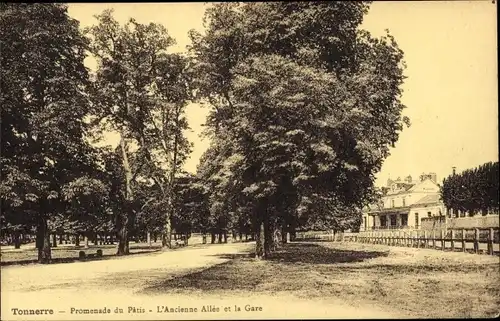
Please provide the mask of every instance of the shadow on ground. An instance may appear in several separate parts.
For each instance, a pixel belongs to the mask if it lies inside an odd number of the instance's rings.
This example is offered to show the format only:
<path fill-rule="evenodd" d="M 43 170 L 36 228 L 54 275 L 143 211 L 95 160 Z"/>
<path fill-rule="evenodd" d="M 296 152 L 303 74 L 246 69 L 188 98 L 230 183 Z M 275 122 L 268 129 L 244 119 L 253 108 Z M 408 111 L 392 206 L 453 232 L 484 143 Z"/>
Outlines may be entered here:
<path fill-rule="evenodd" d="M 77 256 L 73 257 L 53 258 L 49 264 L 73 263 L 76 262 L 84 262 L 113 259 L 123 258 L 135 255 L 142 254 L 153 253 L 161 251 L 161 248 L 155 249 L 154 248 L 150 249 L 145 250 L 141 250 L 132 252 L 126 256 L 118 256 L 115 254 L 104 254 L 100 257 L 95 255 L 95 252 L 90 254 L 94 256 L 88 256 L 83 259 L 79 259 Z M 25 260 L 5 261 L 1 261 L 0 264 L 3 267 L 8 266 L 19 265 L 38 264 L 38 259 L 27 259 Z M 137 247 L 133 249 L 138 249 Z"/>
<path fill-rule="evenodd" d="M 282 249 L 272 253 L 272 256 L 268 260 L 269 262 L 292 263 L 317 264 L 326 264 L 349 263 L 358 262 L 379 257 L 384 257 L 388 255 L 388 251 L 370 251 L 348 250 L 334 249 L 321 246 L 317 244 L 305 243 L 291 243 L 285 245 Z M 252 253 L 250 254 L 232 254 L 218 255 L 218 257 L 225 259 L 232 259 L 251 258 L 256 255 Z"/>
<path fill-rule="evenodd" d="M 258 287 L 265 290 L 262 285 L 270 282 L 270 278 L 277 278 L 282 277 L 284 273 L 295 273 L 300 278 L 301 273 L 307 274 L 313 266 L 326 265 L 330 267 L 340 264 L 358 262 L 379 257 L 384 257 L 388 255 L 388 251 L 352 251 L 327 248 L 316 244 L 306 243 L 293 243 L 284 245 L 279 251 L 276 251 L 267 261 L 259 261 L 254 258 L 254 253 L 246 254 L 233 254 L 217 255 L 218 258 L 231 260 L 201 271 L 166 280 L 160 280 L 140 292 L 144 294 L 154 294 L 188 290 L 212 291 L 231 290 L 250 290 L 255 291 Z M 298 289 L 302 287 L 301 281 L 296 283 L 290 278 L 281 283 L 282 290 Z"/>
<path fill-rule="evenodd" d="M 286 245 L 267 260 L 256 260 L 253 254 L 238 254 L 218 256 L 229 261 L 206 269 L 175 277 L 163 278 L 142 287 L 140 294 L 152 295 L 161 294 L 214 295 L 226 297 L 232 295 L 243 297 L 250 293 L 275 294 L 285 293 L 306 300 L 322 300 L 328 298 L 337 298 L 356 306 L 372 305 L 391 309 L 412 317 L 426 318 L 477 317 L 491 316 L 497 313 L 500 300 L 500 266 L 496 263 L 477 264 L 473 261 L 447 259 L 439 255 L 426 257 L 408 255 L 403 252 L 393 252 L 389 253 L 387 249 L 361 248 L 346 244 L 327 245 L 310 243 L 292 243 Z"/>
<path fill-rule="evenodd" d="M 384 257 L 388 255 L 388 251 L 367 251 L 334 249 L 315 244 L 307 243 L 291 243 L 279 251 L 275 252 L 269 260 L 287 263 L 323 264 L 329 264 L 348 263 L 359 262 L 379 257 Z"/>

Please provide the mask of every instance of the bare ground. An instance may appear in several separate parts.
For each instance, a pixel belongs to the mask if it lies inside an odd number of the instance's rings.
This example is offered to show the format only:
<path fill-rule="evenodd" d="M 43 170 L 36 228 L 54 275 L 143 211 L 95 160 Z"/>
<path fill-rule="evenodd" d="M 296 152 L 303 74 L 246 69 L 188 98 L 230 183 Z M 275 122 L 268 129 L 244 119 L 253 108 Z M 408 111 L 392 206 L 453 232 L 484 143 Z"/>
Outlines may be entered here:
<path fill-rule="evenodd" d="M 352 306 L 361 308 L 371 306 L 384 310 L 395 311 L 407 317 L 424 318 L 447 318 L 492 317 L 500 313 L 500 262 L 498 257 L 492 256 L 444 252 L 433 250 L 402 248 L 352 243 L 328 243 L 293 243 L 287 245 L 266 262 L 258 262 L 246 255 L 232 255 L 233 260 L 206 270 L 156 284 L 144 290 L 145 293 L 158 293 L 174 291 L 181 294 L 211 293 L 241 295 L 248 292 L 277 295 L 281 293 L 309 300 L 323 300 L 329 298 L 340 298 Z"/>
<path fill-rule="evenodd" d="M 46 319 L 187 319 L 317 318 L 367 318 L 492 317 L 500 311 L 500 264 L 498 257 L 420 249 L 402 248 L 353 243 L 294 243 L 286 245 L 268 261 L 257 261 L 251 257 L 252 244 L 244 243 L 212 245 L 139 255 L 110 260 L 65 264 L 14 266 L 2 267 L 2 320 L 27 319 L 12 315 L 11 308 L 52 308 L 58 313 Z M 221 309 L 218 313 L 160 313 L 156 310 L 161 306 L 178 307 L 201 307 L 210 304 Z M 111 308 L 122 307 L 126 314 L 86 315 L 69 313 L 71 308 L 100 308 L 104 306 Z M 129 306 L 145 307 L 146 313 L 126 313 Z M 245 305 L 263 307 L 261 312 L 245 311 Z M 236 304 L 243 310 L 236 313 Z"/>

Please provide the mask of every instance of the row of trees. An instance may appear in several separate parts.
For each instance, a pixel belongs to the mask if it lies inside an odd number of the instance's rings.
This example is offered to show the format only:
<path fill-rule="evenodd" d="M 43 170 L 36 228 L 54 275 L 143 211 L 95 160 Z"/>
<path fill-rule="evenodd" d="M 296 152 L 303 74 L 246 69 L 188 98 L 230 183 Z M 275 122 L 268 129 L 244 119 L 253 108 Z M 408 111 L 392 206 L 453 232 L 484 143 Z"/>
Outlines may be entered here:
<path fill-rule="evenodd" d="M 77 21 L 68 17 L 66 5 L 56 4 L 0 4 L 1 39 L 2 169 L 1 193 L 2 197 L 2 219 L 17 234 L 35 227 L 40 262 L 48 262 L 51 258 L 49 232 L 100 232 L 116 233 L 119 241 L 117 255 L 129 254 L 129 233 L 136 230 L 137 223 L 147 229 L 159 228 L 160 223 L 165 246 L 170 248 L 173 212 L 175 178 L 192 147 L 183 134 L 188 127 L 185 117 L 185 108 L 191 97 L 188 60 L 184 56 L 167 53 L 168 47 L 175 43 L 163 26 L 156 24 L 139 24 L 133 19 L 121 27 L 113 18 L 110 10 L 97 16 L 97 24 L 82 33 Z M 120 143 L 117 148 L 95 146 L 110 130 L 120 134 Z M 84 59 L 90 55 L 98 61 L 98 69 L 91 74 L 84 65 Z"/>
<path fill-rule="evenodd" d="M 212 5 L 205 14 L 205 33 L 189 32 L 192 43 L 186 55 L 168 53 L 168 48 L 175 43 L 164 27 L 155 23 L 141 24 L 133 19 L 121 26 L 108 10 L 99 15 L 95 25 L 80 33 L 77 21 L 68 17 L 66 6 L 58 4 L 1 4 L 0 20 L 2 56 L 1 80 L 2 124 L 2 218 L 14 230 L 36 228 L 40 262 L 50 262 L 50 231 L 115 233 L 119 240 L 117 255 L 128 254 L 130 237 L 142 232 L 161 233 L 164 247 L 170 248 L 172 229 L 188 234 L 193 230 L 227 239 L 227 233 L 253 235 L 256 240 L 256 257 L 268 257 L 287 234 L 303 228 L 342 230 L 359 226 L 362 207 L 376 196 L 373 186 L 374 177 L 408 119 L 402 116 L 401 85 L 404 79 L 403 54 L 390 34 L 377 39 L 359 28 L 370 2 L 318 2 L 226 3 Z M 192 149 L 183 132 L 189 128 L 185 116 L 185 106 L 192 100 L 210 107 L 205 133 L 212 145 L 201 158 L 196 175 L 181 174 L 181 167 Z M 116 148 L 95 146 L 110 131 L 118 133 L 120 141 Z M 83 64 L 89 55 L 97 61 L 97 71 L 90 73 Z"/>
<path fill-rule="evenodd" d="M 474 168 L 465 170 L 458 174 L 451 175 L 443 180 L 443 184 L 441 190 L 442 199 L 446 207 L 455 211 L 459 211 L 469 213 L 473 215 L 477 213 L 486 213 L 489 211 L 498 212 L 499 208 L 499 162 L 489 162 Z"/>

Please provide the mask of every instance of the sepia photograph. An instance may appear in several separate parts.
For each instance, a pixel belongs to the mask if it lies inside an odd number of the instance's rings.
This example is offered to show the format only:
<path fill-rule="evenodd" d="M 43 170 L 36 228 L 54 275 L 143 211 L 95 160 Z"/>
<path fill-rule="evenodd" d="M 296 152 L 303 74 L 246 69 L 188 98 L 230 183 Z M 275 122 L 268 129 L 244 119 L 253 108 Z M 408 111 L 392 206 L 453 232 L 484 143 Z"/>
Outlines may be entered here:
<path fill-rule="evenodd" d="M 497 18 L 497 1 L 322 1 L 91 3 L 0 3 L 0 69 L 1 143 L 0 202 L 1 320 L 191 320 L 500 318 L 500 261 Z"/>

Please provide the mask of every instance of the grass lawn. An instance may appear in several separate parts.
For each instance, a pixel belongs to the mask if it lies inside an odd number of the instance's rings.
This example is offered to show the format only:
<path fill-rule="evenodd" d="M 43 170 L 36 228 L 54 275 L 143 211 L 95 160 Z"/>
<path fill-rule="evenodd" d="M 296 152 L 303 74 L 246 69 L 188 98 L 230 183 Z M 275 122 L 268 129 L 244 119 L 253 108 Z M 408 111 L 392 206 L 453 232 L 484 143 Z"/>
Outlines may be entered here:
<path fill-rule="evenodd" d="M 83 251 L 88 255 L 93 255 L 94 257 L 84 259 L 88 261 L 116 258 L 117 244 L 109 245 L 97 245 L 89 244 L 89 248 L 85 249 L 82 242 L 78 248 L 72 244 L 60 244 L 56 247 L 51 248 L 52 256 L 52 263 L 69 263 L 79 261 L 79 252 Z M 38 252 L 34 243 L 22 245 L 20 249 L 16 249 L 12 246 L 2 246 L 0 260 L 2 266 L 9 265 L 30 264 L 37 263 Z M 130 240 L 129 245 L 131 255 L 140 254 L 145 254 L 160 251 L 162 247 L 161 241 L 156 242 L 152 242 L 151 248 L 147 243 L 137 243 Z M 173 249 L 183 249 L 204 246 L 208 246 L 208 244 L 203 244 L 201 235 L 193 234 L 189 240 L 189 244 L 187 247 L 175 245 L 176 240 L 172 240 Z M 103 253 L 103 257 L 99 258 L 94 256 L 100 248 Z"/>
<path fill-rule="evenodd" d="M 244 296 L 248 292 L 275 295 L 286 293 L 299 297 L 314 300 L 340 299 L 354 306 L 370 306 L 401 312 L 409 317 L 422 318 L 473 317 L 492 317 L 500 313 L 500 262 L 497 256 L 478 255 L 463 253 L 453 253 L 434 250 L 390 247 L 379 245 L 352 243 L 325 243 L 297 243 L 287 244 L 268 261 L 257 261 L 250 256 L 241 254 L 231 256 L 232 260 L 202 271 L 167 280 L 159 280 L 144 290 L 144 294 L 174 293 L 193 295 L 214 294 L 224 296 Z"/>
<path fill-rule="evenodd" d="M 79 252 L 83 251 L 87 254 L 96 254 L 97 249 L 101 249 L 103 253 L 102 259 L 110 258 L 115 256 L 117 249 L 116 250 L 117 244 L 113 245 L 89 245 L 89 249 L 86 249 L 82 246 L 77 247 L 73 245 L 60 245 L 57 247 L 51 249 L 52 253 L 53 263 L 61 263 L 72 262 L 78 260 Z M 8 251 L 3 250 L 1 254 L 1 265 L 24 264 L 37 263 L 38 252 L 37 249 L 32 246 L 21 246 L 21 248 L 16 250 L 9 249 Z M 130 253 L 133 254 L 148 253 L 160 250 L 161 248 L 161 243 L 153 243 L 150 248 L 147 243 L 138 243 L 130 242 Z M 88 258 L 88 260 L 96 259 L 98 258 Z"/>

